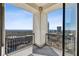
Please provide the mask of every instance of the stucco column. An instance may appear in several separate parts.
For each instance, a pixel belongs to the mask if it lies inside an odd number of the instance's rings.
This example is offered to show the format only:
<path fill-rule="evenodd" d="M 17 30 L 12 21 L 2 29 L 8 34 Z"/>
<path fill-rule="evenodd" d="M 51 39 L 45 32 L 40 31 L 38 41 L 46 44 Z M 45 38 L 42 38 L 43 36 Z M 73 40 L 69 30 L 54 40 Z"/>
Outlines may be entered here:
<path fill-rule="evenodd" d="M 33 14 L 33 32 L 35 37 L 33 38 L 36 38 L 32 41 L 35 41 L 33 43 L 38 46 L 40 46 L 40 13 L 35 13 L 37 14 Z"/>
<path fill-rule="evenodd" d="M 41 12 L 39 10 L 39 13 L 34 14 L 33 21 L 33 31 L 35 34 L 34 44 L 38 46 L 39 47 L 43 47 L 41 46 L 45 45 L 46 42 L 44 41 L 46 41 L 45 36 L 48 30 L 48 25 L 47 18 L 47 14 L 41 11 L 43 10 L 41 9 L 40 8 Z"/>
<path fill-rule="evenodd" d="M 47 32 L 48 34 L 48 27 L 47 14 L 43 12 L 41 14 L 41 33 L 40 38 L 41 36 L 40 42 L 41 40 L 41 46 L 45 45 L 46 43 L 46 38 L 47 40 L 46 35 Z"/>

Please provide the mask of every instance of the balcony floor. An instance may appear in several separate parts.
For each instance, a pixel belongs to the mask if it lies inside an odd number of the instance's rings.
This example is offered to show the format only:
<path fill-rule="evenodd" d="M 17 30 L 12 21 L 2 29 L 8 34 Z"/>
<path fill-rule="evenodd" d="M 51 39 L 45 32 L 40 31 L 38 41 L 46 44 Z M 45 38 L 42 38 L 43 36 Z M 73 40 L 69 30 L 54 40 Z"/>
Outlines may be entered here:
<path fill-rule="evenodd" d="M 44 46 L 43 48 L 39 48 L 35 46 L 33 46 L 33 54 L 36 54 L 48 56 L 58 56 L 58 55 L 53 49 L 48 46 Z"/>

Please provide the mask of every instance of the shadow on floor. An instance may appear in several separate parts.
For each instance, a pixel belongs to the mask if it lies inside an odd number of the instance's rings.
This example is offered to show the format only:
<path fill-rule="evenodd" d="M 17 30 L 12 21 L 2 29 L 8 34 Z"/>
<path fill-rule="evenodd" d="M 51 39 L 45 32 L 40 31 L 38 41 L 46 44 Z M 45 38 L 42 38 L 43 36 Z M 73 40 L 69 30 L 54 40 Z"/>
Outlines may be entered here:
<path fill-rule="evenodd" d="M 48 46 L 45 46 L 41 48 L 39 48 L 35 46 L 33 46 L 33 53 L 36 54 L 44 55 L 49 56 L 58 56 L 58 55 L 53 49 Z"/>

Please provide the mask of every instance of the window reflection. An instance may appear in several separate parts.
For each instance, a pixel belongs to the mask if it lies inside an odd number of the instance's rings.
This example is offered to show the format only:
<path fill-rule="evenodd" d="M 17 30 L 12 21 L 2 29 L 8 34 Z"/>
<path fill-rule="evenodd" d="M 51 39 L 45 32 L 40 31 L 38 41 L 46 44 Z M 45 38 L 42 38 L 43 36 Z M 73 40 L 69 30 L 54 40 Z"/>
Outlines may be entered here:
<path fill-rule="evenodd" d="M 76 4 L 66 4 L 65 9 L 65 55 L 75 55 L 75 48 L 76 34 Z"/>

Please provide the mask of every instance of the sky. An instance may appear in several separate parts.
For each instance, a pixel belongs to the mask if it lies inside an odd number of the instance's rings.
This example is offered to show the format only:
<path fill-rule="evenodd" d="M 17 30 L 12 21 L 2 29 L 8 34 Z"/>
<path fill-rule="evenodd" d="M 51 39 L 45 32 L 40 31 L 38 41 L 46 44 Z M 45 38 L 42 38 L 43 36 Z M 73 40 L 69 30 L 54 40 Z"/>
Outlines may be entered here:
<path fill-rule="evenodd" d="M 5 4 L 5 29 L 14 30 L 32 30 L 33 28 L 33 14 L 27 11 L 25 11 L 25 10 L 14 6 L 10 4 Z"/>
<path fill-rule="evenodd" d="M 75 3 L 73 4 L 66 4 L 65 13 L 65 30 L 76 30 L 76 4 Z M 57 26 L 61 26 L 61 28 L 63 28 L 62 24 L 63 26 L 63 8 L 61 8 L 56 10 L 55 10 L 49 13 L 48 16 L 49 28 L 50 30 L 54 29 L 52 30 L 57 30 Z"/>
<path fill-rule="evenodd" d="M 32 30 L 33 28 L 33 14 L 31 12 L 25 11 L 25 10 L 12 5 L 13 4 L 7 4 L 9 3 L 5 4 L 5 29 L 14 30 Z M 61 26 L 62 28 L 63 22 L 63 9 L 62 8 L 55 10 L 49 13 L 48 14 L 48 18 L 47 16 L 49 24 L 49 29 L 54 30 L 58 29 L 57 28 L 57 26 Z M 66 29 L 75 29 L 75 11 L 74 13 L 75 9 L 75 5 L 73 4 L 69 4 L 71 5 L 66 6 L 66 14 L 65 19 L 66 17 L 65 23 Z"/>
<path fill-rule="evenodd" d="M 61 26 L 62 28 L 63 20 L 63 9 L 61 7 L 60 9 L 54 10 L 54 11 L 49 13 L 48 16 L 49 28 L 51 31 L 52 29 L 55 30 L 57 29 L 57 26 Z"/>
<path fill-rule="evenodd" d="M 77 25 L 76 20 L 76 4 L 74 3 L 70 3 L 72 4 L 66 4 L 66 6 L 65 10 L 66 8 L 65 13 L 65 29 L 68 30 L 76 30 L 76 23 Z"/>

